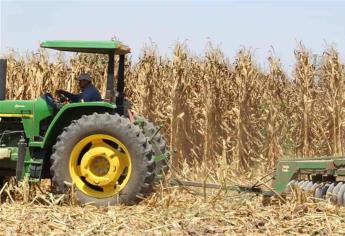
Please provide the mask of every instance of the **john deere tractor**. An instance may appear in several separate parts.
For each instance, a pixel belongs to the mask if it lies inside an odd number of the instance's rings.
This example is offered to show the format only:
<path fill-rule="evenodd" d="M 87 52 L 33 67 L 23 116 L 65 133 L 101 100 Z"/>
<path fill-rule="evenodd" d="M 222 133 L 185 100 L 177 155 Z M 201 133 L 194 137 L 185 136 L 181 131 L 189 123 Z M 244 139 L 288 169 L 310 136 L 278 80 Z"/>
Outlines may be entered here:
<path fill-rule="evenodd" d="M 92 203 L 99 206 L 121 203 L 126 204 L 135 204 L 153 191 L 153 185 L 157 179 L 167 168 L 168 152 L 165 141 L 157 127 L 141 116 L 133 115 L 125 105 L 125 82 L 124 77 L 125 55 L 131 52 L 128 47 L 117 41 L 47 41 L 41 43 L 41 47 L 64 51 L 88 53 L 106 54 L 109 58 L 106 94 L 103 101 L 97 102 L 62 103 L 63 98 L 55 100 L 50 93 L 46 93 L 35 100 L 5 100 L 6 82 L 6 59 L 0 60 L 0 178 L 3 182 L 8 176 L 15 176 L 18 181 L 27 180 L 31 182 L 36 182 L 46 178 L 51 178 L 56 190 L 60 192 L 67 192 L 73 185 L 80 203 Z M 117 87 L 115 92 L 114 81 L 115 57 L 118 57 Z"/>

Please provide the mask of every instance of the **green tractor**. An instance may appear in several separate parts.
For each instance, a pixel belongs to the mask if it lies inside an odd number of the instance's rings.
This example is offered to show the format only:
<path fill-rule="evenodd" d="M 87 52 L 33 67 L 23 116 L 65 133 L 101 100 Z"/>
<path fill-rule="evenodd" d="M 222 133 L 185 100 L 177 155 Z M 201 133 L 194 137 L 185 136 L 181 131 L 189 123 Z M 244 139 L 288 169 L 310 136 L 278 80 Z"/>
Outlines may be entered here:
<path fill-rule="evenodd" d="M 120 203 L 129 205 L 135 204 L 152 192 L 158 176 L 163 174 L 167 169 L 167 162 L 169 155 L 166 143 L 158 128 L 143 117 L 133 115 L 127 107 L 124 94 L 125 83 L 124 78 L 125 56 L 131 49 L 117 41 L 47 41 L 42 43 L 40 47 L 73 52 L 108 54 L 108 71 L 106 91 L 106 95 L 103 101 L 94 102 L 62 103 L 63 98 L 55 100 L 51 94 L 46 93 L 35 100 L 5 100 L 6 82 L 6 59 L 0 60 L 0 179 L 2 183 L 8 176 L 15 176 L 18 181 L 26 179 L 30 182 L 38 182 L 42 179 L 51 178 L 56 190 L 60 192 L 67 192 L 73 185 L 78 200 L 81 204 L 90 203 L 100 206 L 111 205 Z M 119 57 L 116 92 L 114 84 L 115 56 Z"/>

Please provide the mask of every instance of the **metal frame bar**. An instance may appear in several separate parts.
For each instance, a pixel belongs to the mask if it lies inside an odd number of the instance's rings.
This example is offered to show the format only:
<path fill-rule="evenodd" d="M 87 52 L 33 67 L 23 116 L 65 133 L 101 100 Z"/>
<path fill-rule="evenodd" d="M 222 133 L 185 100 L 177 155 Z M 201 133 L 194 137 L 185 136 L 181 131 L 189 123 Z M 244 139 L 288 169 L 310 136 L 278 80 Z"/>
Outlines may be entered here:
<path fill-rule="evenodd" d="M 7 64 L 7 60 L 5 59 L 0 59 L 0 100 L 5 100 L 6 98 L 6 78 Z"/>
<path fill-rule="evenodd" d="M 117 95 L 116 99 L 117 113 L 121 114 L 119 115 L 124 115 L 124 96 L 125 98 L 124 90 L 125 86 L 124 75 L 125 59 L 125 55 L 120 55 L 119 58 L 118 76 L 117 89 Z"/>
<path fill-rule="evenodd" d="M 107 80 L 106 95 L 105 99 L 110 102 L 114 100 L 114 69 L 115 65 L 114 58 L 114 52 L 110 52 L 108 55 L 109 57 L 108 61 Z"/>

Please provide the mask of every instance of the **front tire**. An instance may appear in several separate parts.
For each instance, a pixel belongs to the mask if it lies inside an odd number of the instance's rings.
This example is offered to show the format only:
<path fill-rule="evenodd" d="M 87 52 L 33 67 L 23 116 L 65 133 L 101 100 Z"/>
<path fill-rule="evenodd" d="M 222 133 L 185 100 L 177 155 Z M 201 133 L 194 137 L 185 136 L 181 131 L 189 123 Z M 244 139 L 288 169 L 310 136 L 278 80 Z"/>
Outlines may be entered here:
<path fill-rule="evenodd" d="M 53 182 L 60 191 L 66 192 L 69 189 L 66 183 L 73 183 L 76 188 L 76 193 L 78 201 L 83 204 L 90 203 L 99 206 L 113 205 L 118 203 L 129 205 L 137 203 L 151 192 L 154 179 L 154 172 L 155 164 L 152 158 L 152 152 L 151 147 L 147 140 L 138 127 L 130 123 L 128 119 L 123 118 L 118 115 L 100 114 L 96 114 L 85 116 L 71 123 L 58 138 L 56 145 L 53 148 L 51 171 L 53 178 Z"/>

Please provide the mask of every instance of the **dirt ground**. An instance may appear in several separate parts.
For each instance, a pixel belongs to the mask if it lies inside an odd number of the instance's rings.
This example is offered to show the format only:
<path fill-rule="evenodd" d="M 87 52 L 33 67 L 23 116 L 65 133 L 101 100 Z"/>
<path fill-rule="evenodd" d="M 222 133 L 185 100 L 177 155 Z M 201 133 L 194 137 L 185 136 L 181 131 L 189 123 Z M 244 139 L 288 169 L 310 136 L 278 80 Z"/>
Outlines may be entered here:
<path fill-rule="evenodd" d="M 0 235 L 133 235 L 249 235 L 345 235 L 345 207 L 338 207 L 327 201 L 315 202 L 312 198 L 302 199 L 293 199 L 286 204 L 279 201 L 272 201 L 267 207 L 262 204 L 262 197 L 251 193 L 239 193 L 234 191 L 214 190 L 209 190 L 175 187 L 168 187 L 157 192 L 136 206 L 119 206 L 100 208 L 89 206 L 80 207 L 69 202 L 59 203 L 59 199 L 55 201 L 49 199 L 50 194 L 29 200 L 12 200 L 8 198 L 5 202 L 0 205 Z"/>

